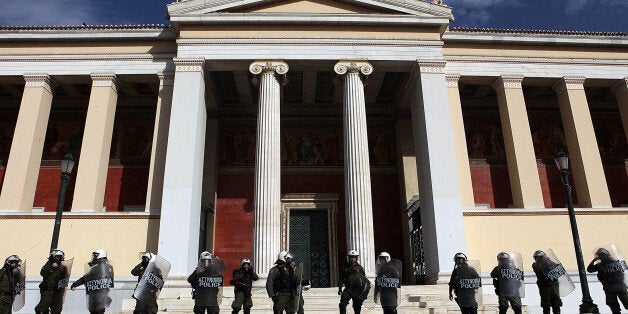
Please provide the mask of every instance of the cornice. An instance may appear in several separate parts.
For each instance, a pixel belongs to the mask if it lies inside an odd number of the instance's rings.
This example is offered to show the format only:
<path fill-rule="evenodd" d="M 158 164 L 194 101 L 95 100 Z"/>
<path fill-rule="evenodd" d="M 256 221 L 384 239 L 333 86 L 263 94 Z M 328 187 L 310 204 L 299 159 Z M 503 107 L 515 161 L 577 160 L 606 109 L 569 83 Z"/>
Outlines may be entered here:
<path fill-rule="evenodd" d="M 160 214 L 132 213 L 122 212 L 90 213 L 63 212 L 63 219 L 90 219 L 88 220 L 98 219 L 160 219 Z M 0 220 L 5 219 L 33 220 L 42 219 L 55 219 L 55 213 L 51 212 L 42 214 L 26 213 L 16 213 L 7 212 L 3 213 L 0 213 Z"/>
<path fill-rule="evenodd" d="M 474 56 L 470 57 L 464 56 L 445 56 L 445 59 L 449 62 L 471 63 L 476 62 L 503 63 L 528 64 L 545 64 L 568 65 L 587 65 L 610 66 L 628 66 L 628 60 L 615 60 L 593 59 L 562 59 L 540 58 L 524 58 L 502 57 L 482 57 Z"/>
<path fill-rule="evenodd" d="M 308 46 L 315 45 L 338 46 L 356 45 L 365 46 L 379 46 L 402 47 L 428 47 L 443 48 L 443 41 L 422 41 L 400 40 L 388 40 L 356 39 L 178 39 L 176 43 L 180 46 L 220 45 L 279 45 Z"/>
<path fill-rule="evenodd" d="M 34 62 L 77 61 L 125 61 L 166 60 L 171 60 L 176 56 L 173 54 L 167 54 L 155 55 L 146 54 L 142 55 L 70 55 L 48 56 L 0 56 L 0 62 Z"/>
<path fill-rule="evenodd" d="M 569 214 L 567 209 L 563 208 L 528 209 L 514 209 L 510 208 L 506 209 L 480 209 L 475 208 L 471 209 L 463 209 L 463 216 L 467 217 L 480 216 L 558 216 L 566 216 Z M 628 208 L 602 208 L 598 209 L 586 208 L 576 208 L 575 211 L 576 215 L 598 215 L 602 216 L 607 215 L 628 215 Z"/>
<path fill-rule="evenodd" d="M 96 25 L 94 26 L 37 26 L 15 27 L 0 27 L 0 42 L 5 41 L 15 42 L 18 41 L 33 41 L 44 40 L 48 41 L 107 40 L 156 40 L 160 41 L 165 40 L 176 40 L 177 34 L 173 27 L 161 25 L 155 25 L 154 27 L 141 25 Z"/>
<path fill-rule="evenodd" d="M 538 33 L 522 32 L 518 33 L 514 32 L 458 32 L 446 31 L 443 36 L 443 40 L 447 43 L 461 42 L 468 43 L 512 44 L 526 45 L 525 44 L 556 46 L 628 46 L 628 35 L 623 33 L 619 33 L 615 36 L 606 36 L 589 34 L 585 35 L 569 35 L 558 33 Z"/>

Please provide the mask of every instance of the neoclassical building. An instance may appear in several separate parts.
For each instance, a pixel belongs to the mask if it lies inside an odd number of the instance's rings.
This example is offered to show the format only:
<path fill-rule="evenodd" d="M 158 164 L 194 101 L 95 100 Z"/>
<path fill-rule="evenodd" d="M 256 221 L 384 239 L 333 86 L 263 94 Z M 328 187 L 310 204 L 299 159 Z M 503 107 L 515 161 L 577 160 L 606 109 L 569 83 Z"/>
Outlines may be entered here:
<path fill-rule="evenodd" d="M 87 261 L 93 249 L 106 248 L 122 279 L 137 261 L 137 251 L 152 250 L 172 262 L 171 279 L 183 278 L 195 268 L 199 251 L 208 250 L 225 259 L 229 270 L 238 266 L 242 258 L 251 258 L 258 274 L 266 274 L 280 250 L 290 250 L 302 261 L 315 287 L 335 287 L 339 265 L 348 250 L 357 249 L 368 275 L 374 276 L 376 254 L 383 250 L 404 261 L 406 284 L 446 282 L 455 252 L 465 252 L 491 270 L 499 250 L 520 251 L 530 265 L 534 250 L 552 248 L 570 270 L 576 269 L 564 189 L 553 159 L 559 150 L 569 152 L 575 206 L 586 261 L 597 246 L 614 243 L 628 252 L 628 33 L 449 28 L 453 8 L 432 1 L 352 0 L 187 0 L 168 4 L 169 25 L 129 25 L 0 27 L 0 178 L 0 229 L 13 240 L 2 240 L 0 255 L 18 254 L 29 263 L 29 281 L 36 285 L 39 265 L 47 255 L 58 199 L 61 156 L 70 150 L 78 160 L 66 197 L 59 247 L 81 264 Z"/>

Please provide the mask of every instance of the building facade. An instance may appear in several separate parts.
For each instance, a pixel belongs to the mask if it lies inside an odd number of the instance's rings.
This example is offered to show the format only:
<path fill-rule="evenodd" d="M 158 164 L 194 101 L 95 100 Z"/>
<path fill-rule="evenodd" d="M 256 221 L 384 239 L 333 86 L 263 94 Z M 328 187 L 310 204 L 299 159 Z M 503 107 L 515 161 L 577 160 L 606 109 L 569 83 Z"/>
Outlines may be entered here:
<path fill-rule="evenodd" d="M 280 250 L 291 250 L 303 261 L 316 287 L 334 287 L 339 266 L 348 250 L 357 249 L 368 275 L 374 275 L 375 255 L 384 250 L 405 262 L 406 283 L 433 283 L 447 279 L 455 252 L 465 252 L 489 267 L 501 250 L 517 251 L 529 258 L 535 250 L 552 248 L 570 270 L 576 269 L 563 185 L 553 160 L 558 151 L 569 151 L 573 189 L 585 260 L 596 247 L 614 243 L 627 250 L 628 202 L 628 34 L 606 33 L 449 28 L 453 8 L 428 1 L 351 0 L 247 1 L 189 0 L 168 4 L 170 25 L 73 26 L 61 27 L 0 27 L 0 150 L 2 181 L 0 196 L 0 227 L 17 241 L 3 241 L 1 254 L 18 254 L 29 261 L 29 276 L 36 280 L 38 264 L 47 256 L 59 186 L 59 158 L 69 150 L 79 159 L 66 198 L 59 247 L 82 264 L 95 248 L 106 248 L 119 269 L 133 268 L 139 251 L 156 251 L 172 263 L 171 278 L 183 278 L 195 268 L 199 251 L 208 250 L 225 259 L 229 269 L 250 257 L 258 274 L 266 274 Z"/>

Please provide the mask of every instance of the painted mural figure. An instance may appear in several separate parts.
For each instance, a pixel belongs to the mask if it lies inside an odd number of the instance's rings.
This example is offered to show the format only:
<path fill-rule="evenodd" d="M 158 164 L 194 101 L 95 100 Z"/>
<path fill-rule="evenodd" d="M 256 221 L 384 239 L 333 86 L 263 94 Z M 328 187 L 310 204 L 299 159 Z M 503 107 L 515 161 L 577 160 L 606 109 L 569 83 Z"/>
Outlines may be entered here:
<path fill-rule="evenodd" d="M 491 272 L 491 276 L 493 279 L 493 284 L 495 288 L 495 292 L 499 300 L 499 314 L 505 314 L 510 306 L 513 310 L 515 314 L 522 314 L 522 307 L 521 297 L 524 297 L 523 272 L 520 265 L 522 262 L 520 258 L 516 260 L 512 257 L 513 253 L 508 253 L 502 252 L 497 255 L 498 265 Z M 516 256 L 521 257 L 517 253 Z"/>
<path fill-rule="evenodd" d="M 252 268 L 250 260 L 246 258 L 242 260 L 239 268 L 233 270 L 231 283 L 234 287 L 234 300 L 231 306 L 232 308 L 232 314 L 237 314 L 242 307 L 244 314 L 249 314 L 253 305 L 252 300 L 252 282 L 260 279 Z"/>
<path fill-rule="evenodd" d="M 455 264 L 449 283 L 449 300 L 455 300 L 460 308 L 462 314 L 477 314 L 478 307 L 481 303 L 481 278 L 479 274 L 481 271 L 478 263 L 471 263 L 467 260 L 467 256 L 463 253 L 457 253 L 454 257 Z"/>
<path fill-rule="evenodd" d="M 86 274 L 71 285 L 72 290 L 82 285 L 86 285 L 86 294 L 88 310 L 92 314 L 100 314 L 105 313 L 106 308 L 110 307 L 112 302 L 114 283 L 114 271 L 107 257 L 107 252 L 103 249 L 96 249 L 92 254 L 92 259 L 85 267 Z"/>
<path fill-rule="evenodd" d="M 340 271 L 338 286 L 338 293 L 341 297 L 339 305 L 340 313 L 345 314 L 346 312 L 346 308 L 350 300 L 352 301 L 352 305 L 355 313 L 359 314 L 361 311 L 362 304 L 368 295 L 370 288 L 370 281 L 366 278 L 364 269 L 358 262 L 359 252 L 355 250 L 350 250 L 347 254 L 347 261 Z M 345 287 L 343 291 L 343 286 Z"/>
<path fill-rule="evenodd" d="M 375 279 L 374 298 L 375 303 L 380 303 L 384 314 L 396 314 L 399 301 L 398 294 L 398 289 L 401 288 L 402 268 L 402 264 L 400 260 L 391 258 L 390 254 L 386 252 L 381 252 L 378 257 L 378 262 L 376 266 L 376 271 L 377 275 Z"/>
<path fill-rule="evenodd" d="M 596 249 L 595 257 L 587 267 L 587 271 L 591 273 L 596 272 L 599 280 L 602 284 L 606 297 L 606 303 L 611 309 L 613 314 L 617 314 L 621 313 L 621 308 L 618 299 L 622 303 L 625 309 L 628 309 L 628 267 L 619 250 L 614 244 L 609 247 Z"/>
<path fill-rule="evenodd" d="M 4 314 L 7 313 L 11 313 L 13 308 L 17 310 L 15 302 L 19 302 L 18 300 L 21 294 L 21 302 L 23 307 L 24 286 L 21 286 L 22 282 L 21 278 L 26 277 L 22 274 L 26 273 L 22 269 L 22 260 L 16 255 L 12 255 L 5 259 L 4 265 L 0 270 L 0 313 Z"/>
<path fill-rule="evenodd" d="M 286 255 L 287 252 L 283 251 L 278 254 L 275 264 L 269 271 L 266 284 L 266 290 L 269 297 L 273 302 L 273 310 L 274 314 L 279 314 L 284 312 L 291 313 L 292 309 L 292 300 L 294 287 L 296 286 L 296 278 L 287 266 Z"/>
<path fill-rule="evenodd" d="M 220 312 L 219 306 L 222 300 L 223 274 L 225 267 L 223 260 L 214 256 L 211 252 L 204 251 L 200 255 L 197 267 L 188 278 L 188 282 L 192 285 L 193 291 L 193 298 L 196 302 L 193 310 L 195 314 L 202 314 L 207 313 L 211 314 Z"/>
<path fill-rule="evenodd" d="M 55 314 L 62 312 L 64 298 L 71 270 L 72 260 L 66 262 L 64 251 L 56 249 L 49 253 L 48 260 L 40 270 L 40 274 L 43 278 L 43 279 L 39 286 L 41 296 L 40 301 L 35 308 L 35 312 L 38 314 L 50 313 Z"/>

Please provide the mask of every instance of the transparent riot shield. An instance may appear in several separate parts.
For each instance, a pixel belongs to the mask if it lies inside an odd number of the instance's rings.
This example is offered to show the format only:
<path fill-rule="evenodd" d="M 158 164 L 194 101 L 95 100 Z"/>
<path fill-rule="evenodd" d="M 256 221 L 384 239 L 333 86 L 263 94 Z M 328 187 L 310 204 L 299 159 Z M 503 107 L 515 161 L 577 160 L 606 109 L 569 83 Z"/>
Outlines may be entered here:
<path fill-rule="evenodd" d="M 523 263 L 521 254 L 516 252 L 507 252 L 509 259 L 501 261 L 499 265 L 499 278 L 500 292 L 502 296 L 517 297 L 525 298 L 525 289 L 524 280 Z"/>
<path fill-rule="evenodd" d="M 148 305 L 151 312 L 158 312 L 157 299 L 164 285 L 164 281 L 167 277 L 171 267 L 171 264 L 166 260 L 160 256 L 156 255 L 152 255 L 142 277 L 137 285 L 133 294 L 134 298 Z"/>
<path fill-rule="evenodd" d="M 456 301 L 460 307 L 476 307 L 476 308 L 482 304 L 481 273 L 481 269 L 480 262 L 475 260 L 471 260 L 462 265 L 458 266 L 455 270 L 456 274 L 454 291 L 456 295 Z"/>
<path fill-rule="evenodd" d="M 377 275 L 375 279 L 374 300 L 376 303 L 380 303 L 382 307 L 389 307 L 398 306 L 399 301 L 398 296 L 398 291 L 401 287 L 402 271 L 402 264 L 400 260 L 394 259 L 384 264 L 378 263 L 376 268 L 377 272 Z"/>
<path fill-rule="evenodd" d="M 300 304 L 302 293 L 303 270 L 303 264 L 301 261 L 296 267 L 294 272 L 297 286 L 295 295 L 293 297 L 293 302 L 292 313 L 297 313 L 301 304 Z"/>
<path fill-rule="evenodd" d="M 595 252 L 596 258 L 597 260 L 595 266 L 598 272 L 598 276 L 604 287 L 604 291 L 617 292 L 621 292 L 626 290 L 628 286 L 628 266 L 625 259 L 617 245 L 613 244 L 598 248 Z"/>
<path fill-rule="evenodd" d="M 14 311 L 18 311 L 24 307 L 25 303 L 25 288 L 26 286 L 25 281 L 26 275 L 25 277 L 26 271 L 26 261 L 24 261 L 18 267 L 13 270 L 14 295 L 14 299 L 12 307 Z"/>
<path fill-rule="evenodd" d="M 566 270 L 560 262 L 553 251 L 550 249 L 545 251 L 546 257 L 539 265 L 541 271 L 547 278 L 556 292 L 560 297 L 564 297 L 570 293 L 575 289 L 575 284 L 573 283 Z"/>
<path fill-rule="evenodd" d="M 56 286 L 57 291 L 62 291 L 63 296 L 63 300 L 66 300 L 65 299 L 67 288 L 71 274 L 71 272 L 73 264 L 73 258 L 71 259 L 62 261 L 61 264 L 64 269 L 65 267 L 65 276 L 57 281 Z"/>
<path fill-rule="evenodd" d="M 224 261 L 218 257 L 214 257 L 208 264 L 199 264 L 197 270 L 201 270 L 197 275 L 194 292 L 195 304 L 200 306 L 217 307 L 221 304 L 222 300 L 223 278 L 223 274 L 225 267 Z"/>
<path fill-rule="evenodd" d="M 360 298 L 363 302 L 363 307 L 364 307 L 370 310 L 374 309 L 376 307 L 376 303 L 374 295 L 374 284 L 367 278 L 361 275 L 360 279 L 361 283 L 360 284 Z"/>
<path fill-rule="evenodd" d="M 113 300 L 114 292 L 114 271 L 110 261 L 106 259 L 99 259 L 94 262 L 85 264 L 85 273 L 84 277 L 86 290 L 87 306 L 90 312 L 106 309 L 110 306 Z"/>

